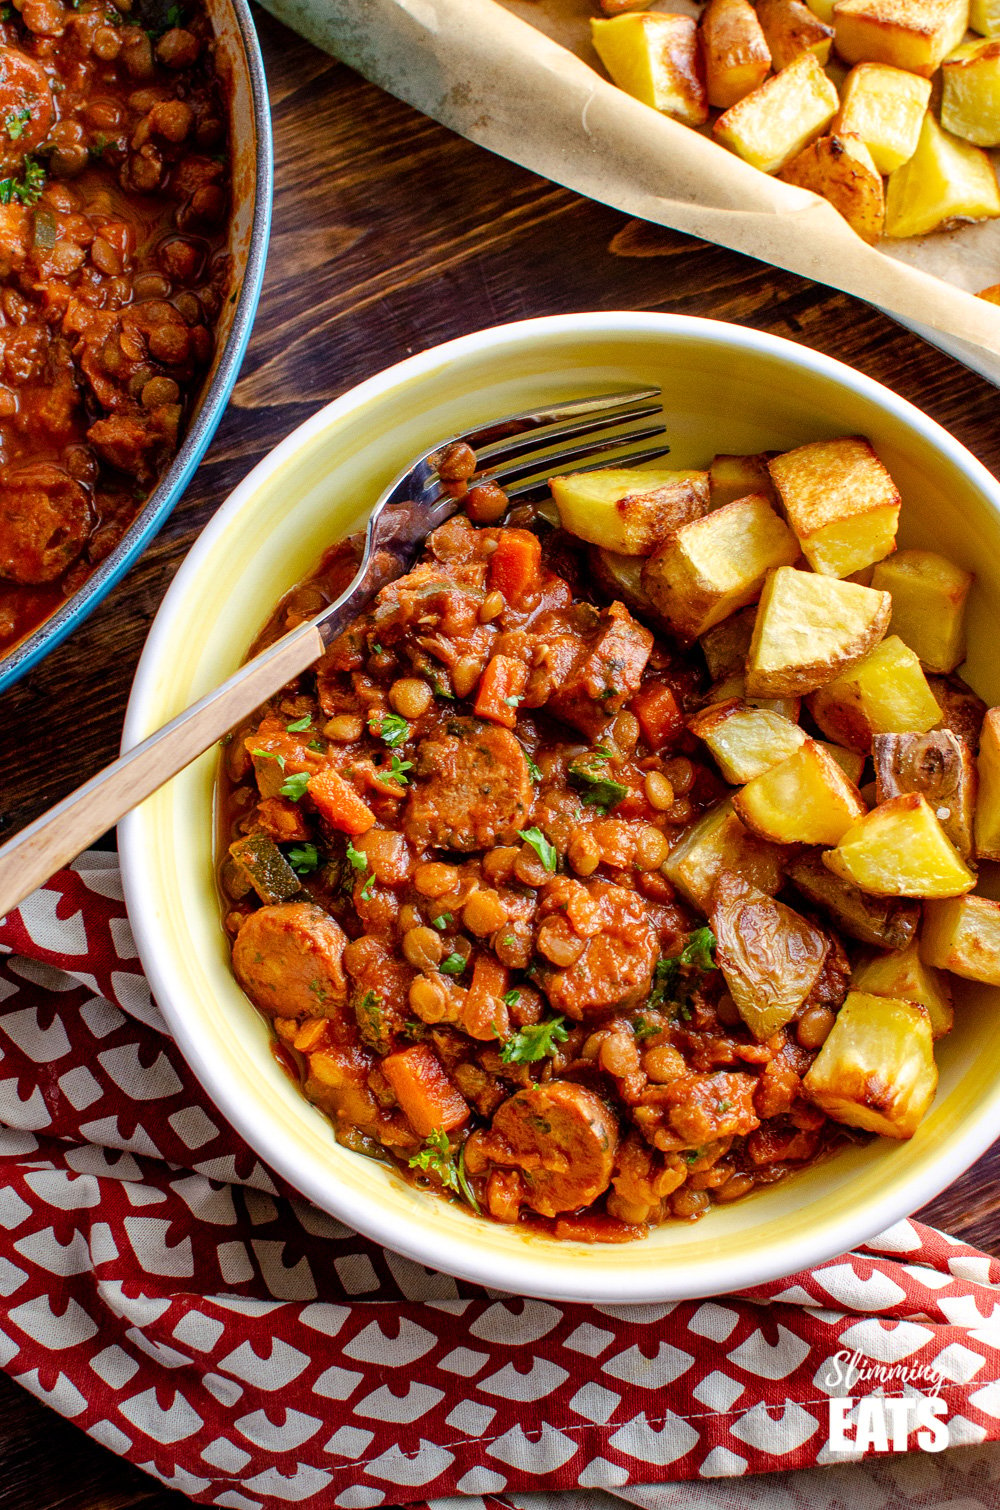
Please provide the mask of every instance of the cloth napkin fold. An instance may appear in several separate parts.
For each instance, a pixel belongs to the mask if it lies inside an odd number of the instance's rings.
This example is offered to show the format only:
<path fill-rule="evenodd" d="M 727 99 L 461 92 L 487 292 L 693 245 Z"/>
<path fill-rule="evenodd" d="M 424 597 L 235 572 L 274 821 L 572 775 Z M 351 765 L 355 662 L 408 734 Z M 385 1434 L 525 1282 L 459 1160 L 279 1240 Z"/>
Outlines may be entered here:
<path fill-rule="evenodd" d="M 19 1382 L 108 1447 L 200 1503 L 250 1510 L 297 1504 L 357 1510 L 468 1495 L 497 1508 L 538 1490 L 603 1490 L 650 1503 L 650 1486 L 842 1463 L 860 1450 L 832 1451 L 830 1397 L 940 1393 L 952 1447 L 1000 1439 L 1000 1261 L 911 1220 L 901 1222 L 858 1251 L 752 1292 L 672 1305 L 585 1306 L 514 1297 L 453 1280 L 376 1246 L 296 1196 L 235 1134 L 194 1079 L 164 1027 L 140 968 L 123 906 L 116 857 L 91 852 L 0 923 L 0 1365 Z M 846 1359 L 857 1368 L 889 1372 L 844 1385 Z"/>

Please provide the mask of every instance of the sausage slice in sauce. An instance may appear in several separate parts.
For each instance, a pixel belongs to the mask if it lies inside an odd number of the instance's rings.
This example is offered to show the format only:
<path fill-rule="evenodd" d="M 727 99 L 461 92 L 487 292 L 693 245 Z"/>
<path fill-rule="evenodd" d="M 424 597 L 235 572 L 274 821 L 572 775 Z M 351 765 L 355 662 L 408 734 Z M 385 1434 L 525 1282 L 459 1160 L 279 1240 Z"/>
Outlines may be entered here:
<path fill-rule="evenodd" d="M 602 1100 L 585 1086 L 556 1080 L 517 1092 L 500 1106 L 493 1119 L 492 1131 L 509 1148 L 509 1156 L 496 1161 L 517 1166 L 522 1172 L 525 1204 L 547 1218 L 590 1205 L 609 1187 L 619 1136 L 616 1120 Z"/>
<path fill-rule="evenodd" d="M 265 906 L 246 917 L 233 946 L 233 966 L 241 986 L 258 1008 L 273 1016 L 289 1018 L 300 1016 L 337 1017 L 347 1000 L 348 985 L 341 958 L 348 939 L 337 923 L 321 908 L 307 901 Z"/>

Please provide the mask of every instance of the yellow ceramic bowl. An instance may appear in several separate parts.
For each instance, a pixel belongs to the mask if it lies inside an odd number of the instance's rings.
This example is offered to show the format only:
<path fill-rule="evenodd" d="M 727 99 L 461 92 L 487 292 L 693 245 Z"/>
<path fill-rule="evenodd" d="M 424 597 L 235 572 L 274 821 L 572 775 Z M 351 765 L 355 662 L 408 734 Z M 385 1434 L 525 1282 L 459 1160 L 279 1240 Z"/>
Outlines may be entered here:
<path fill-rule="evenodd" d="M 480 332 L 410 359 L 360 386 L 315 415 L 257 467 L 221 508 L 179 571 L 154 624 L 137 673 L 124 740 L 134 744 L 234 671 L 280 595 L 309 572 L 326 546 L 358 527 L 379 491 L 417 453 L 441 438 L 497 415 L 618 386 L 661 385 L 674 466 L 705 466 L 715 452 L 755 452 L 853 432 L 870 436 L 903 493 L 902 542 L 937 548 L 978 575 L 971 602 L 968 679 L 987 700 L 1000 702 L 1000 666 L 994 628 L 1000 603 L 1000 488 L 986 470 L 947 433 L 892 393 L 832 360 L 778 339 L 722 323 L 655 314 L 609 313 L 534 320 Z M 608 1302 L 657 1301 L 714 1293 L 770 1280 L 841 1252 L 878 1232 L 940 1191 L 988 1146 L 1000 1125 L 1000 1013 L 995 991 L 961 987 L 953 1033 L 938 1045 L 941 1085 L 932 1108 L 912 1141 L 856 1147 L 732 1206 L 720 1206 L 695 1225 L 666 1224 L 635 1245 L 607 1246 L 552 1241 L 477 1219 L 464 1209 L 409 1187 L 394 1173 L 335 1144 L 329 1125 L 281 1071 L 270 1050 L 268 1028 L 234 982 L 213 879 L 213 788 L 218 757 L 211 751 L 131 815 L 119 831 L 128 906 L 143 964 L 179 1046 L 216 1104 L 257 1152 L 313 1202 L 370 1237 L 425 1264 L 511 1292 Z"/>

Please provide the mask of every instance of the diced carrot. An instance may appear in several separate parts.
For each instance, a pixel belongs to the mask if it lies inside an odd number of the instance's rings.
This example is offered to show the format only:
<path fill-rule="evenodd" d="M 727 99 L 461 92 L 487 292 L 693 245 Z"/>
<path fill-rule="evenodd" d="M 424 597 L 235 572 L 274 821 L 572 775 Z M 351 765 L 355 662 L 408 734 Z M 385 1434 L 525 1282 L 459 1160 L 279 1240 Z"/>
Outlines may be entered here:
<path fill-rule="evenodd" d="M 644 738 L 651 749 L 657 750 L 677 739 L 684 730 L 683 716 L 673 692 L 665 683 L 655 682 L 647 685 L 634 695 L 629 706 L 639 722 Z"/>
<path fill-rule="evenodd" d="M 539 539 L 528 531 L 519 529 L 504 529 L 499 532 L 498 546 L 490 559 L 489 581 L 491 590 L 499 590 L 510 604 L 517 604 L 530 588 L 540 586 L 541 546 Z"/>
<path fill-rule="evenodd" d="M 332 827 L 348 834 L 355 835 L 367 832 L 375 823 L 375 816 L 351 785 L 330 766 L 309 779 L 307 790 L 321 818 Z"/>
<path fill-rule="evenodd" d="M 493 955 L 479 955 L 476 960 L 462 1012 L 462 1026 L 471 1037 L 485 1041 L 502 1040 L 507 1037 L 509 1029 L 509 1016 L 507 1006 L 501 999 L 507 988 L 508 970 Z"/>
<path fill-rule="evenodd" d="M 380 1061 L 380 1067 L 396 1096 L 400 1107 L 416 1133 L 424 1138 L 436 1130 L 449 1131 L 465 1122 L 469 1115 L 468 1104 L 449 1079 L 435 1051 L 428 1044 L 419 1044 L 389 1055 Z"/>
<path fill-rule="evenodd" d="M 474 709 L 479 716 L 510 728 L 516 725 L 518 705 L 528 681 L 528 670 L 524 663 L 512 657 L 497 654 L 490 659 L 480 679 Z"/>

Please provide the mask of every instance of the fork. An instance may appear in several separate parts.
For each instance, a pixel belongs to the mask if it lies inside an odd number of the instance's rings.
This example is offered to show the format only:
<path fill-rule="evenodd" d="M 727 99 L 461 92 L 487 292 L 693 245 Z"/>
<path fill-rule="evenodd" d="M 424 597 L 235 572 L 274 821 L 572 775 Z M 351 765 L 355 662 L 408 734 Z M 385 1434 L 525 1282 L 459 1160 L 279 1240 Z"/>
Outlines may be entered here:
<path fill-rule="evenodd" d="M 572 474 L 608 465 L 635 465 L 665 455 L 667 444 L 619 453 L 621 448 L 665 434 L 662 423 L 636 428 L 636 422 L 663 415 L 658 387 L 581 398 L 503 418 L 439 442 L 416 458 L 380 495 L 370 515 L 359 570 L 343 594 L 314 618 L 297 626 L 215 689 L 123 755 L 0 847 L 0 918 L 130 811 L 212 746 L 257 707 L 320 658 L 339 633 L 366 607 L 379 590 L 411 568 L 427 535 L 459 510 L 463 503 L 442 487 L 435 460 L 449 444 L 465 441 L 477 455 L 477 470 L 470 482 L 493 480 L 512 497 L 527 498 L 544 492 L 543 480 L 588 457 L 588 465 L 567 468 Z"/>

